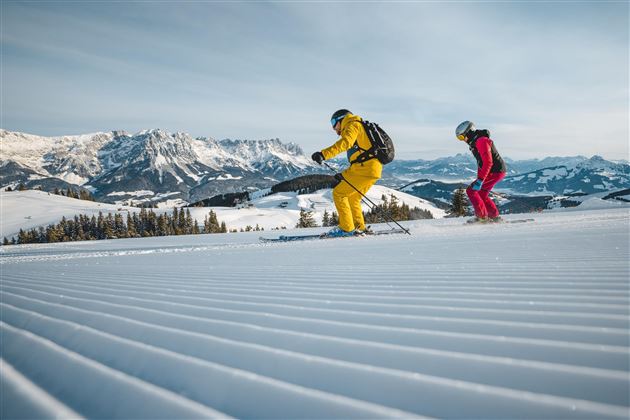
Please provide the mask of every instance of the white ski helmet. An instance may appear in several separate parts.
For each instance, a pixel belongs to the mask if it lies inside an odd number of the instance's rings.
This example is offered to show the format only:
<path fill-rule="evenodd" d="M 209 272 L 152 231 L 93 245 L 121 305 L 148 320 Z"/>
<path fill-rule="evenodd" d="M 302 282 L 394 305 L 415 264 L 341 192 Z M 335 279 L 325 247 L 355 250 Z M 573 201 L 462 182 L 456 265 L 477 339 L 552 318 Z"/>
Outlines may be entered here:
<path fill-rule="evenodd" d="M 462 141 L 466 141 L 469 133 L 476 130 L 474 123 L 470 121 L 464 121 L 457 126 L 456 131 L 456 136 L 458 140 Z"/>

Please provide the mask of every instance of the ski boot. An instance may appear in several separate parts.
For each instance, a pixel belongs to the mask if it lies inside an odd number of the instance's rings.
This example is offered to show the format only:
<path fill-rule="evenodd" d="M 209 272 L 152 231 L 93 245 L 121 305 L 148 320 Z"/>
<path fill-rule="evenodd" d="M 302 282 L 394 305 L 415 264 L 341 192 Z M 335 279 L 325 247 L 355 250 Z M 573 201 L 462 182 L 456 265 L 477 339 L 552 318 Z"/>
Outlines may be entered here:
<path fill-rule="evenodd" d="M 345 231 L 337 226 L 335 227 L 329 231 L 321 235 L 324 238 L 331 238 L 346 237 L 350 237 L 355 235 L 355 230 L 351 231 Z"/>
<path fill-rule="evenodd" d="M 489 218 L 479 217 L 476 216 L 466 221 L 467 224 L 485 224 L 489 222 Z"/>
<path fill-rule="evenodd" d="M 375 231 L 371 230 L 371 226 L 368 226 L 364 229 L 355 229 L 355 236 L 360 236 L 373 235 Z"/>

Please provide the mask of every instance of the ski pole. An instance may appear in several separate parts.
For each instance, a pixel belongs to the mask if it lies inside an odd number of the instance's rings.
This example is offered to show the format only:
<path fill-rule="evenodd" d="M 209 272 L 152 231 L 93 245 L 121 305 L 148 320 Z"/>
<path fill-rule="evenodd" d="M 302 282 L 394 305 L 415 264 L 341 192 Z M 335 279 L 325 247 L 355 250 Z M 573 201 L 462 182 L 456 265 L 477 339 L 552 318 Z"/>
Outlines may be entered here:
<path fill-rule="evenodd" d="M 378 210 L 378 206 L 344 177 L 340 174 L 342 179 L 351 187 L 357 192 L 368 202 L 372 205 L 372 209 L 377 208 Z M 382 212 L 383 218 L 388 225 L 389 221 L 393 222 L 407 234 L 411 235 L 408 229 L 405 228 L 392 218 L 387 215 L 384 210 Z M 332 171 L 338 173 L 332 167 L 325 162 L 321 162 Z"/>

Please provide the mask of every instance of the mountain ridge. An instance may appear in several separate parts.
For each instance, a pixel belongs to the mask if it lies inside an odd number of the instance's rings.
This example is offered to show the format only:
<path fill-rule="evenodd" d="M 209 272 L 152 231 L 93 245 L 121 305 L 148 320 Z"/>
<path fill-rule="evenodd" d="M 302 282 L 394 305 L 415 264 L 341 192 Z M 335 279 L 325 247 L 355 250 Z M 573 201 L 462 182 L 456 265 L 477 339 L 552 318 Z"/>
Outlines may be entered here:
<path fill-rule="evenodd" d="M 195 202 L 218 194 L 237 193 L 267 188 L 279 182 L 305 175 L 331 173 L 305 156 L 300 146 L 292 142 L 283 142 L 277 138 L 258 140 L 227 139 L 217 140 L 211 137 L 195 137 L 183 132 L 172 133 L 156 127 L 131 134 L 123 130 L 68 136 L 46 137 L 0 129 L 0 168 L 0 186 L 12 186 L 22 183 L 28 188 L 40 188 L 51 191 L 55 188 L 65 189 L 71 186 L 87 189 L 100 201 L 118 203 L 174 200 L 173 205 Z M 547 194 L 554 195 L 613 191 L 630 187 L 630 165 L 626 162 L 613 162 L 596 155 L 590 158 L 579 156 L 558 156 L 539 159 L 515 160 L 506 157 L 508 175 L 498 188 L 514 194 Z M 469 153 L 460 153 L 453 156 L 429 160 L 397 160 L 385 166 L 379 184 L 400 188 L 417 180 L 428 179 L 442 183 L 467 183 L 476 176 L 477 164 Z M 342 159 L 334 159 L 331 163 L 342 167 L 348 164 Z M 440 199 L 447 200 L 448 191 L 442 191 Z"/>
<path fill-rule="evenodd" d="M 279 139 L 255 140 L 217 140 L 207 137 L 194 137 L 182 132 L 170 133 L 160 129 L 144 130 L 132 135 L 124 131 L 113 131 L 74 136 L 44 137 L 4 130 L 0 131 L 2 143 L 1 163 L 5 165 L 12 161 L 13 165 L 11 173 L 3 173 L 0 182 L 4 185 L 18 181 L 36 185 L 38 179 L 57 178 L 59 184 L 68 183 L 88 189 L 100 200 L 110 201 L 113 193 L 118 201 L 125 191 L 149 190 L 157 194 L 177 194 L 182 201 L 190 201 L 196 198 L 204 198 L 213 193 L 235 191 L 251 187 L 257 188 L 294 176 L 321 171 L 317 164 L 306 157 L 296 143 L 282 143 Z"/>

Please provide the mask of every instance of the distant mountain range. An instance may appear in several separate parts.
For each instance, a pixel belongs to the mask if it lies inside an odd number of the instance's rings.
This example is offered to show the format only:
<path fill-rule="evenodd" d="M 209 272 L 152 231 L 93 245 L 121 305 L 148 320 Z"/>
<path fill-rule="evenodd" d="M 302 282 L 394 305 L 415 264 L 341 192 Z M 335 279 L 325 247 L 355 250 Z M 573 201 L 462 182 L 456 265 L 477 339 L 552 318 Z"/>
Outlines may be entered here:
<path fill-rule="evenodd" d="M 426 178 L 444 182 L 471 181 L 476 177 L 477 165 L 472 155 L 468 153 L 431 160 L 401 160 L 395 161 L 385 167 L 383 173 L 383 178 L 389 180 L 393 183 L 400 183 L 407 184 L 413 181 Z M 620 171 L 627 174 L 628 162 L 615 163 L 607 161 L 597 155 L 590 159 L 583 156 L 575 156 L 573 157 L 547 157 L 543 159 L 533 159 L 516 161 L 505 157 L 508 169 L 508 176 L 514 176 L 522 174 L 528 174 L 539 170 L 565 167 L 570 170 L 577 167 L 584 162 L 591 161 L 590 167 L 594 169 L 600 167 L 604 169 L 613 167 L 613 171 Z"/>
<path fill-rule="evenodd" d="M 543 194 L 561 195 L 581 193 L 586 194 L 630 188 L 630 165 L 626 162 L 617 163 L 608 161 L 599 156 L 592 157 L 548 158 L 538 161 L 508 161 L 508 175 L 496 188 L 515 193 L 545 195 Z M 386 168 L 384 177 L 398 183 L 402 183 L 401 188 L 426 187 L 428 181 L 435 181 L 431 185 L 469 183 L 476 178 L 477 166 L 473 159 L 463 155 L 458 155 L 451 158 L 443 158 L 432 161 L 413 161 L 393 162 L 391 168 Z M 403 182 L 412 179 L 410 182 Z"/>
<path fill-rule="evenodd" d="M 276 139 L 255 141 L 243 140 L 216 140 L 208 138 L 194 138 L 184 133 L 171 133 L 157 129 L 134 134 L 118 131 L 77 136 L 43 137 L 1 130 L 0 186 L 22 183 L 29 188 L 40 187 L 45 190 L 80 186 L 90 191 L 99 201 L 116 202 L 127 200 L 144 201 L 162 201 L 170 199 L 192 202 L 215 194 L 262 188 L 289 178 L 321 171 L 321 167 L 305 156 L 299 146 L 293 143 L 283 143 Z"/>
<path fill-rule="evenodd" d="M 617 163 L 608 161 L 597 155 L 590 158 L 581 157 L 559 158 L 547 158 L 541 161 L 508 161 L 508 176 L 495 187 L 496 194 L 504 199 L 499 203 L 504 210 L 520 212 L 549 208 L 556 205 L 565 206 L 577 205 L 576 197 L 593 194 L 597 194 L 606 199 L 626 200 L 620 197 L 630 195 L 630 165 L 625 162 Z M 464 156 L 459 155 L 454 158 L 456 163 L 450 166 L 448 159 L 439 161 L 445 162 L 431 167 L 435 174 L 443 174 L 450 170 L 451 177 L 434 176 L 434 178 L 447 180 L 439 181 L 429 177 L 406 183 L 399 189 L 411 194 L 431 201 L 439 205 L 448 206 L 456 189 L 465 188 L 476 175 L 476 165 L 473 161 L 471 167 L 461 165 Z M 472 173 L 463 181 L 453 181 L 460 175 L 468 172 Z M 613 193 L 626 190 L 624 194 Z"/>
<path fill-rule="evenodd" d="M 263 140 L 217 140 L 154 129 L 132 134 L 121 131 L 74 136 L 44 137 L 0 129 L 0 187 L 15 186 L 21 182 L 28 188 L 41 188 L 48 191 L 58 188 L 83 188 L 89 190 L 100 202 L 162 202 L 168 200 L 183 203 L 191 203 L 220 194 L 259 190 L 298 176 L 331 172 L 315 163 L 295 143 L 284 143 L 277 139 Z M 496 190 L 508 195 L 553 196 L 611 192 L 630 188 L 630 165 L 626 162 L 611 162 L 599 157 L 574 156 L 515 161 L 506 158 L 509 174 Z M 470 154 L 459 155 L 431 160 L 397 160 L 384 167 L 381 184 L 402 189 L 416 196 L 447 203 L 455 189 L 472 181 L 476 175 L 476 163 Z M 342 167 L 346 164 L 338 159 L 337 164 Z"/>

